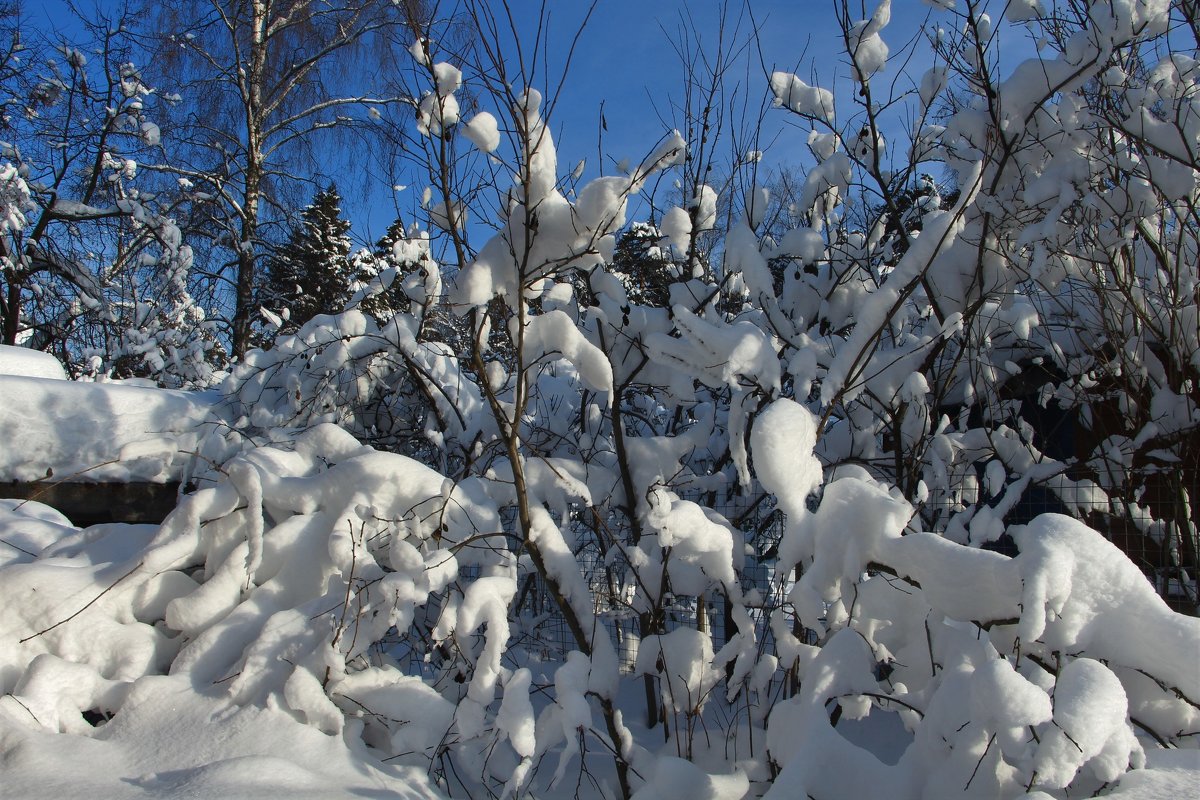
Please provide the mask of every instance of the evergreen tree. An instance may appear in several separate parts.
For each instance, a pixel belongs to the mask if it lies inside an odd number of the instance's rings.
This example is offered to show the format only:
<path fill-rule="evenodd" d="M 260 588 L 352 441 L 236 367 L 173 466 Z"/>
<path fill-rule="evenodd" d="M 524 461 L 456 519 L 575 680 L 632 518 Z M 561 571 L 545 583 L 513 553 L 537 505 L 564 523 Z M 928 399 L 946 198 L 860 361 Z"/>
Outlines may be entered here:
<path fill-rule="evenodd" d="M 665 307 L 669 305 L 670 285 L 681 279 L 679 266 L 674 263 L 661 245 L 662 235 L 655 226 L 644 223 L 634 222 L 619 238 L 615 249 L 611 269 L 625 285 L 631 304 Z"/>
<path fill-rule="evenodd" d="M 408 238 L 407 232 L 408 230 L 401 218 L 397 217 L 389 226 L 382 237 L 375 243 L 374 250 L 375 257 L 380 260 L 389 261 L 393 258 L 393 248 L 396 243 Z"/>
<path fill-rule="evenodd" d="M 279 249 L 270 262 L 264 305 L 289 310 L 289 330 L 297 328 L 316 315 L 340 310 L 349 298 L 352 273 L 348 257 L 350 251 L 349 222 L 341 218 L 340 195 L 332 183 L 329 188 L 316 194 L 312 203 L 302 211 L 300 225 L 293 229 L 287 243 Z"/>
<path fill-rule="evenodd" d="M 376 242 L 372 251 L 364 248 L 353 255 L 353 270 L 356 280 L 361 284 L 369 284 L 390 268 L 396 268 L 397 272 L 388 287 L 383 291 L 365 299 L 359 308 L 382 322 L 397 313 L 408 312 L 412 306 L 402 287 L 403 277 L 420 266 L 414 261 L 397 258 L 393 247 L 398 243 L 407 239 L 407 230 L 402 220 L 398 217 L 389 226 L 382 237 Z"/>

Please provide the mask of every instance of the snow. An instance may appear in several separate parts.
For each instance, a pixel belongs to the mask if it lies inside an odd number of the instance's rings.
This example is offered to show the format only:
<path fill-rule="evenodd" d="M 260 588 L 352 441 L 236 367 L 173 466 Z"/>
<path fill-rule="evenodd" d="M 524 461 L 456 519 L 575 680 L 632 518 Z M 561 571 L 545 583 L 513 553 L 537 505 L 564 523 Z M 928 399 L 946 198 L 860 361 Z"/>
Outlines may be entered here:
<path fill-rule="evenodd" d="M 420 768 L 368 764 L 342 740 L 297 723 L 282 710 L 232 707 L 228 701 L 199 693 L 185 678 L 152 676 L 129 685 L 120 715 L 92 733 L 54 733 L 31 720 L 30 699 L 12 695 L 0 699 L 0 746 L 5 754 L 3 794 L 13 797 L 54 796 L 64 798 L 106 797 L 115 799 L 160 796 L 274 798 L 282 791 L 299 798 L 397 797 L 418 800 L 443 796 Z"/>
<path fill-rule="evenodd" d="M 885 66 L 889 52 L 888 47 L 879 34 L 881 30 L 889 24 L 891 17 L 891 0 L 882 0 L 869 18 L 855 23 L 849 31 L 849 50 L 855 68 L 854 73 L 854 80 L 865 83 Z"/>
<path fill-rule="evenodd" d="M 0 233 L 23 230 L 26 224 L 25 213 L 33 208 L 32 196 L 28 185 L 15 166 L 6 161 L 0 168 Z"/>
<path fill-rule="evenodd" d="M 522 788 L 533 762 L 533 757 L 536 751 L 536 724 L 533 708 L 528 695 L 531 674 L 527 669 L 521 668 L 512 673 L 505 686 L 505 694 L 496 718 L 496 726 L 501 738 L 507 739 L 520 761 L 505 785 L 503 797 L 514 794 Z"/>
<path fill-rule="evenodd" d="M 433 756 L 453 724 L 454 706 L 417 676 L 406 675 L 392 666 L 351 673 L 340 681 L 332 698 L 349 716 L 358 716 L 365 708 L 374 712 L 362 717 L 365 725 L 364 740 L 375 744 L 377 748 L 406 755 L 394 761 L 417 766 Z"/>
<path fill-rule="evenodd" d="M 1195 668 L 1195 658 L 1200 652 L 1200 621 L 1171 612 L 1134 564 L 1115 545 L 1079 521 L 1048 513 L 1010 531 L 1021 550 L 1020 562 L 1023 581 L 1021 627 L 1026 637 L 1042 637 L 1054 650 L 1095 652 L 1119 663 L 1153 672 L 1192 698 L 1200 696 L 1200 673 Z M 1166 641 L 1176 646 L 1163 647 Z"/>
<path fill-rule="evenodd" d="M 420 133 L 432 137 L 441 136 L 446 129 L 454 126 L 459 120 L 460 107 L 456 96 L 452 94 L 429 93 L 423 97 L 418 105 L 417 118 L 417 126 Z"/>
<path fill-rule="evenodd" d="M 257 791 L 256 774 L 277 775 L 291 764 L 296 789 L 315 794 L 410 785 L 411 797 L 438 796 L 426 779 L 364 757 L 350 732 L 361 729 L 344 698 L 393 710 L 386 716 L 411 720 L 413 708 L 423 708 L 425 724 L 443 727 L 377 732 L 395 746 L 435 745 L 446 728 L 432 712 L 446 702 L 418 679 L 372 670 L 347 671 L 345 665 L 400 617 L 412 618 L 412 604 L 446 582 L 409 543 L 397 540 L 390 563 L 395 572 L 384 582 L 369 546 L 357 534 L 369 523 L 421 545 L 434 527 L 451 543 L 468 531 L 495 526 L 487 511 L 426 468 L 394 454 L 376 453 L 330 425 L 301 436 L 293 450 L 260 449 L 229 464 L 227 482 L 188 497 L 161 528 L 112 525 L 89 529 L 86 540 L 36 505 L 7 513 L 4 526 L 21 529 L 17 562 L 6 565 L 0 604 L 6 611 L 0 630 L 0 675 L 4 680 L 0 735 L 9 743 L 40 741 L 40 725 L 84 742 L 54 744 L 64 749 L 92 747 L 107 766 L 94 772 L 164 791 Z M 503 598 L 515 589 L 511 577 L 476 580 L 456 613 L 463 630 L 486 624 L 488 636 L 468 695 L 486 704 L 497 679 L 501 649 L 508 639 Z M 339 574 L 372 580 L 377 588 L 355 600 L 358 614 L 348 618 L 334 600 L 344 589 L 328 580 Z M 5 777 L 29 783 L 44 762 L 13 757 Z M 441 501 L 447 490 L 453 507 L 430 521 L 421 504 Z M 81 714 L 92 709 L 116 720 L 94 731 Z M 186 642 L 166 636 L 164 625 L 186 633 Z M 155 749 L 155 737 L 173 735 L 172 746 Z M 196 580 L 179 570 L 204 565 Z M 196 692 L 199 686 L 221 686 L 215 693 Z M 407 526 L 390 523 L 416 513 Z M 391 608 L 396 617 L 367 609 Z M 215 736 L 228 750 L 206 743 Z M 92 746 L 89 737 L 115 746 Z M 65 775 L 66 787 L 82 776 Z"/>
<path fill-rule="evenodd" d="M 429 64 L 429 41 L 425 39 L 417 39 L 407 48 L 410 54 L 419 65 L 426 66 Z"/>
<path fill-rule="evenodd" d="M 681 628 L 664 635 L 647 636 L 641 641 L 634 674 L 661 675 L 662 697 L 664 704 L 678 712 L 691 715 L 699 712 L 707 701 L 719 678 L 717 671 L 710 666 L 713 659 L 712 640 L 702 631 Z"/>
<path fill-rule="evenodd" d="M 946 66 L 941 64 L 930 67 L 922 77 L 919 86 L 919 96 L 922 107 L 928 109 L 932 103 L 948 85 L 948 71 Z"/>
<path fill-rule="evenodd" d="M 650 495 L 646 522 L 658 532 L 657 546 L 669 549 L 670 555 L 667 566 L 671 585 L 676 592 L 693 596 L 701 595 L 714 585 L 732 592 L 736 598 L 738 591 L 733 565 L 734 530 L 716 514 L 693 502 L 672 497 L 664 490 L 654 490 Z"/>
<path fill-rule="evenodd" d="M 1117 786 L 1108 796 L 1117 797 L 1127 800 L 1165 800 L 1169 798 L 1183 798 L 1195 793 L 1200 769 L 1200 751 L 1192 749 L 1151 750 L 1147 755 L 1147 768 L 1126 773 Z"/>
<path fill-rule="evenodd" d="M 633 800 L 694 800 L 701 797 L 713 800 L 741 800 L 749 788 L 749 782 L 745 774 L 738 772 L 728 775 L 711 775 L 688 761 L 675 757 L 666 756 L 657 760 L 652 778 L 633 795 Z"/>
<path fill-rule="evenodd" d="M 1108 783 L 1121 774 L 1131 758 L 1131 750 L 1140 753 L 1140 747 L 1125 724 L 1127 705 L 1125 693 L 1118 678 L 1100 662 L 1082 658 L 1070 662 L 1058 676 L 1054 694 L 1053 726 L 1042 739 L 1038 746 L 1035 764 L 1040 784 L 1057 788 L 1066 787 L 1080 767 L 1091 762 L 1097 778 Z"/>
<path fill-rule="evenodd" d="M 999 726 L 1006 729 L 1020 729 L 1030 726 L 1043 724 L 1052 718 L 1053 711 L 1050 697 L 1040 688 L 1016 671 L 1007 659 L 997 657 L 972 673 L 970 708 L 973 720 L 986 727 Z"/>
<path fill-rule="evenodd" d="M 484 111 L 477 113 L 463 125 L 462 133 L 483 152 L 490 153 L 496 150 L 500 142 L 500 134 L 496 118 L 488 112 Z"/>
<path fill-rule="evenodd" d="M 146 144 L 152 147 L 157 147 L 161 141 L 161 132 L 158 125 L 152 122 L 146 121 L 141 124 L 141 131 L 142 137 Z"/>
<path fill-rule="evenodd" d="M 859 380 L 863 371 L 860 359 L 863 348 L 887 323 L 890 310 L 907 286 L 920 271 L 934 266 L 934 262 L 949 248 L 962 229 L 964 222 L 958 212 L 971 197 L 972 189 L 965 189 L 954 209 L 927 214 L 921 235 L 913 242 L 879 289 L 871 293 L 856 313 L 857 324 L 845 347 L 841 348 L 829 369 L 821 390 L 822 402 L 829 402 L 840 395 L 844 400 L 856 397 L 866 386 Z M 964 176 L 964 186 L 975 187 L 981 165 L 976 165 L 972 174 Z M 894 394 L 897 388 L 879 387 L 886 394 Z"/>
<path fill-rule="evenodd" d="M 696 208 L 694 231 L 703 231 L 710 230 L 715 227 L 717 220 L 717 206 L 718 194 L 713 188 L 706 184 L 702 184 L 694 201 Z"/>
<path fill-rule="evenodd" d="M 651 335 L 646 342 L 650 357 L 660 364 L 693 373 L 698 366 L 702 370 L 698 378 L 711 387 L 729 386 L 735 389 L 743 381 L 756 384 L 770 391 L 778 391 L 782 378 L 773 342 L 761 328 L 748 322 L 727 323 L 707 321 L 685 307 L 677 305 L 672 309 L 674 320 L 681 333 L 680 339 L 657 333 Z"/>
<path fill-rule="evenodd" d="M 588 182 L 579 192 L 574 207 L 575 218 L 587 229 L 591 229 L 606 234 L 614 232 L 625 224 L 627 199 L 633 188 L 629 179 L 621 177 L 601 177 Z"/>
<path fill-rule="evenodd" d="M 459 89 L 462 84 L 462 72 L 457 67 L 445 62 L 440 62 L 433 65 L 433 73 L 438 93 L 442 95 L 448 95 Z"/>
<path fill-rule="evenodd" d="M 595 391 L 606 393 L 613 391 L 613 379 L 611 367 L 603 352 L 584 337 L 574 322 L 566 313 L 560 310 L 554 310 L 533 318 L 525 328 L 524 333 L 523 352 L 526 362 L 532 364 L 549 355 L 559 355 L 576 367 L 584 384 Z"/>
<path fill-rule="evenodd" d="M 679 207 L 671 207 L 664 215 L 659 227 L 668 244 L 679 254 L 684 254 L 688 251 L 692 229 L 692 222 L 686 211 Z"/>
<path fill-rule="evenodd" d="M 1023 22 L 1036 19 L 1045 16 L 1045 11 L 1040 0 L 1012 0 L 1006 7 L 1005 14 L 1007 19 L 1012 22 Z"/>
<path fill-rule="evenodd" d="M 5 480 L 34 481 L 48 478 L 73 481 L 134 480 L 157 482 L 180 480 L 211 437 L 203 425 L 211 413 L 215 398 L 200 394 L 112 383 L 88 383 L 15 375 L 0 376 L 0 436 L 6 443 L 0 454 L 0 475 Z M 37 361 L 37 371 L 51 372 L 43 358 Z"/>
<path fill-rule="evenodd" d="M 0 344 L 0 375 L 12 375 L 39 378 L 65 380 L 67 376 L 62 364 L 51 354 L 26 348 Z"/>
<path fill-rule="evenodd" d="M 518 755 L 524 757 L 533 756 L 535 745 L 535 723 L 532 706 L 528 696 L 531 678 L 530 670 L 521 668 L 512 673 L 504 685 L 504 697 L 497 717 L 496 724 L 510 741 Z"/>
<path fill-rule="evenodd" d="M 775 97 L 775 103 L 803 116 L 807 116 L 828 124 L 832 125 L 834 120 L 834 98 L 830 91 L 816 87 L 809 86 L 796 75 L 784 72 L 774 72 L 770 79 L 770 85 Z"/>
<path fill-rule="evenodd" d="M 786 565 L 803 564 L 803 575 L 793 588 L 789 598 L 805 625 L 816 630 L 824 630 L 825 603 L 850 600 L 843 595 L 849 584 L 846 579 L 862 572 L 890 542 L 899 538 L 912 513 L 911 506 L 876 483 L 856 476 L 848 475 L 831 482 L 825 489 L 822 501 L 816 512 L 789 524 L 779 545 L 780 564 Z M 801 480 L 812 480 L 804 471 L 796 476 Z"/>
<path fill-rule="evenodd" d="M 751 450 L 758 479 L 765 489 L 774 494 L 788 518 L 798 520 L 806 513 L 807 499 L 820 485 L 823 480 L 820 462 L 813 456 L 813 448 L 816 444 L 817 422 L 812 413 L 792 400 L 783 397 L 770 405 L 756 419 L 751 434 Z"/>

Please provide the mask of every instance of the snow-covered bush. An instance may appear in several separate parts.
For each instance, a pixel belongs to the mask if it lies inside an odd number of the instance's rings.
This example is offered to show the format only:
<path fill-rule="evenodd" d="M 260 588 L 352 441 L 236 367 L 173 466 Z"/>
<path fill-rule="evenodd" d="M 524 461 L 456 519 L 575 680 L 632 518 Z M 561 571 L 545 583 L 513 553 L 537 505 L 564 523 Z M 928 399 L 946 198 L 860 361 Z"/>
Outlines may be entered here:
<path fill-rule="evenodd" d="M 825 488 L 815 513 L 804 510 L 804 498 L 811 486 L 801 455 L 773 445 L 774 427 L 754 431 L 753 454 L 766 487 L 791 509 L 776 565 L 784 574 L 800 566 L 788 599 L 801 624 L 820 633 L 820 648 L 790 639 L 785 626 L 773 625 L 785 663 L 799 676 L 799 693 L 772 709 L 767 728 L 769 756 L 783 767 L 774 794 L 802 790 L 813 797 L 834 796 L 885 783 L 899 796 L 1018 796 L 1034 785 L 1055 789 L 1106 784 L 1144 761 L 1136 731 L 1147 732 L 1161 744 L 1191 729 L 1197 720 L 1195 659 L 1200 622 L 1170 610 L 1134 564 L 1101 534 L 1066 516 L 1047 514 L 1008 530 L 1020 551 L 1015 558 L 954 542 L 940 535 L 907 530 L 915 510 L 902 496 L 855 467 L 840 470 Z M 874 709 L 898 714 L 913 740 L 895 765 L 882 762 L 835 733 L 838 718 L 859 719 Z M 778 400 L 762 418 L 768 422 L 795 420 L 809 413 L 789 400 Z"/>
<path fill-rule="evenodd" d="M 153 704 L 150 698 L 182 693 L 219 694 L 231 705 L 284 711 L 282 725 L 305 723 L 327 735 L 353 737 L 426 766 L 443 746 L 456 717 L 470 718 L 470 700 L 485 707 L 494 695 L 507 628 L 500 599 L 515 591 L 514 559 L 501 548 L 470 548 L 471 538 L 499 530 L 494 505 L 469 484 L 449 485 L 438 473 L 401 455 L 374 452 L 331 424 L 308 429 L 288 451 L 263 446 L 226 464 L 222 482 L 185 498 L 160 528 L 114 526 L 77 532 L 37 508 L 6 510 L 7 548 L 3 570 L 4 643 L 0 651 L 0 736 L 14 747 L 41 728 L 73 734 L 90 730 L 96 719 L 124 718 L 127 706 Z M 477 666 L 468 686 L 449 681 L 446 698 L 433 688 L 441 677 L 422 682 L 420 657 L 430 639 L 465 652 Z M 461 592 L 456 589 L 463 567 L 481 575 Z M 484 733 L 458 724 L 460 746 Z M 482 625 L 486 634 L 481 653 L 473 632 Z"/>
<path fill-rule="evenodd" d="M 431 179 L 421 205 L 427 225 L 396 240 L 394 254 L 428 266 L 401 279 L 409 309 L 380 300 L 399 276 L 385 267 L 365 276 L 346 311 L 316 317 L 237 364 L 223 385 L 225 421 L 247 444 L 157 529 L 72 531 L 26 510 L 5 518 L 17 537 L 0 583 L 14 598 L 0 645 L 0 734 L 21 740 L 44 728 L 87 734 L 98 717 L 119 728 L 148 693 L 173 686 L 250 714 L 265 709 L 342 742 L 365 761 L 422 768 L 453 793 L 655 797 L 991 797 L 1091 795 L 1154 760 L 1152 750 L 1194 746 L 1200 718 L 1200 621 L 1172 610 L 1129 557 L 1080 518 L 1013 513 L 1030 485 L 1084 491 L 1168 541 L 1164 516 L 1102 466 L 1187 463 L 1197 425 L 1194 94 L 1174 92 L 1194 65 L 1176 53 L 1142 70 L 1165 34 L 1166 4 L 1096 4 L 1107 12 L 1045 21 L 1046 52 L 1002 80 L 993 75 L 991 21 L 971 2 L 933 42 L 937 62 L 921 81 L 875 96 L 889 62 L 887 0 L 863 21 L 841 12 L 858 92 L 851 104 L 783 72 L 768 81 L 778 104 L 814 126 L 807 140 L 815 162 L 767 236 L 769 196 L 750 186 L 736 204 L 718 195 L 687 156 L 703 147 L 675 131 L 612 174 L 563 180 L 542 92 L 494 77 L 523 62 L 482 7 L 471 17 L 489 43 L 479 64 L 449 64 L 431 28 L 412 46 L 416 127 Z M 1023 374 L 1041 396 L 1097 417 L 1112 396 L 1130 426 L 1095 451 L 1055 455 L 1020 405 Z M 637 284 L 617 245 L 639 198 L 676 173 L 682 193 L 656 223 L 633 227 L 655 272 L 653 287 Z M 1184 486 L 1172 529 L 1175 585 L 1193 585 L 1194 498 Z M 911 88 L 919 124 L 907 144 L 884 140 L 879 113 Z M 1192 183 L 1156 172 L 1161 150 L 1191 171 Z M 735 221 L 707 251 L 720 200 Z M 478 109 L 464 122 L 457 94 L 467 86 Z M 944 188 L 923 177 L 935 160 L 949 171 Z M 933 125 L 937 96 L 959 92 Z M 434 263 L 452 263 L 444 293 Z M 1020 22 L 1043 26 L 1029 3 Z M 718 636 L 709 609 L 726 616 Z"/>
<path fill-rule="evenodd" d="M 858 97 L 834 117 L 784 72 L 771 79 L 777 102 L 813 126 L 809 145 L 818 164 L 794 199 L 808 225 L 762 243 L 745 236 L 744 280 L 778 338 L 800 401 L 811 382 L 823 423 L 820 451 L 826 463 L 856 462 L 903 491 L 927 526 L 961 542 L 988 543 L 1004 537 L 1005 520 L 1029 519 L 1028 504 L 1083 517 L 1132 543 L 1161 589 L 1183 608 L 1196 608 L 1197 526 L 1196 431 L 1200 424 L 1196 347 L 1197 155 L 1193 61 L 1167 36 L 1172 5 L 1136 2 L 1042 16 L 1033 5 L 999 36 L 979 4 L 935 16 L 934 63 L 920 81 L 873 81 L 868 68 Z M 1025 28 L 1043 50 L 1002 75 L 996 65 L 1002 43 Z M 915 115 L 911 139 L 876 148 L 893 108 Z M 886 2 L 866 21 L 846 21 L 850 42 L 866 47 L 865 31 L 887 34 Z M 948 174 L 941 192 L 930 186 L 930 162 L 940 162 Z M 767 258 L 782 289 L 768 286 L 759 255 Z M 901 103 L 910 88 L 920 100 L 917 108 Z"/>

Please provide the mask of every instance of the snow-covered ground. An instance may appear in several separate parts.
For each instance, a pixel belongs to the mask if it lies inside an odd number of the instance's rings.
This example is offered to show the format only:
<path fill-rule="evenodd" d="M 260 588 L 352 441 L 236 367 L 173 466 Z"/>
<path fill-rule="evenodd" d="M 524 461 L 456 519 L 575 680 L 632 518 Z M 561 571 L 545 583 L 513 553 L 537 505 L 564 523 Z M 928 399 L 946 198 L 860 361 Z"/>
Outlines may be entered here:
<path fill-rule="evenodd" d="M 381 797 L 426 798 L 462 791 L 461 779 L 432 777 L 447 746 L 454 762 L 514 778 L 533 797 L 602 797 L 614 794 L 612 759 L 593 741 L 581 753 L 577 732 L 594 724 L 588 694 L 606 692 L 626 717 L 636 798 L 732 799 L 750 796 L 788 797 L 797 784 L 817 793 L 927 789 L 950 781 L 993 748 L 940 753 L 933 736 L 984 736 L 1004 736 L 1002 750 L 1016 761 L 1035 758 L 1045 799 L 1077 796 L 1060 790 L 1081 768 L 1116 778 L 1115 796 L 1153 800 L 1187 797 L 1200 779 L 1200 751 L 1156 749 L 1150 739 L 1136 742 L 1126 720 L 1130 702 L 1153 723 L 1185 714 L 1145 685 L 1145 698 L 1130 695 L 1102 661 L 1076 657 L 1054 682 L 1024 668 L 1019 673 L 967 628 L 936 626 L 942 660 L 958 664 L 952 676 L 921 691 L 937 693 L 917 728 L 900 707 L 868 702 L 881 685 L 863 668 L 875 662 L 860 633 L 845 627 L 820 650 L 792 641 L 803 668 L 805 691 L 771 710 L 765 731 L 747 729 L 723 743 L 697 728 L 685 754 L 639 724 L 640 683 L 603 670 L 576 651 L 562 661 L 524 660 L 516 647 L 507 653 L 512 582 L 496 549 L 473 558 L 482 572 L 437 624 L 434 636 L 477 630 L 474 671 L 463 685 L 440 685 L 424 667 L 407 676 L 377 646 L 392 628 L 403 630 L 470 557 L 458 546 L 499 521 L 469 485 L 449 486 L 434 471 L 402 456 L 372 451 L 327 424 L 282 447 L 260 447 L 234 459 L 220 483 L 185 499 L 164 525 L 103 525 L 81 530 L 38 502 L 0 501 L 0 797 Z M 1018 617 L 1031 654 L 1040 640 L 1145 672 L 1195 695 L 1200 642 L 1194 623 L 1167 610 L 1134 567 L 1097 534 L 1063 517 L 1045 517 L 1026 528 L 1016 560 L 964 547 L 930 535 L 897 537 L 889 513 L 905 518 L 899 502 L 850 474 L 831 484 L 817 513 L 807 516 L 797 505 L 821 478 L 801 449 L 775 446 L 812 437 L 797 406 L 784 404 L 765 416 L 781 439 L 755 441 L 763 477 L 797 518 L 782 558 L 801 557 L 795 547 L 816 546 L 809 569 L 791 593 L 802 617 L 810 594 L 830 598 L 842 572 L 876 559 L 911 577 L 937 613 L 975 618 Z M 685 628 L 643 642 L 637 672 L 662 673 L 663 698 L 678 724 L 694 708 L 737 714 L 713 692 L 721 678 L 707 634 Z M 33 386 L 49 408 L 62 408 L 77 391 L 124 396 L 123 387 L 5 378 Z M 897 615 L 891 629 L 871 634 L 903 663 L 925 648 L 925 633 L 906 629 Z M 859 586 L 862 614 L 909 602 L 878 581 Z M 687 553 L 687 507 L 676 506 L 662 522 Z M 764 762 L 750 753 L 756 734 L 784 767 L 773 786 Z M 998 775 L 980 776 L 978 796 L 993 796 L 1004 762 L 989 765 Z M 835 698 L 847 714 L 840 728 L 830 724 L 825 702 Z M 534 753 L 547 762 L 527 783 L 522 766 Z M 89 430 L 59 428 L 66 449 L 74 436 L 96 438 Z M 1008 587 L 1025 584 L 1025 614 Z M 6 419 L 38 412 L 10 403 Z M 1042 729 L 1040 746 L 1024 738 L 1029 725 Z M 896 698 L 925 702 L 896 683 Z M 161 408 L 187 399 L 165 392 Z M 1144 766 L 1121 777 L 1127 759 Z M 1092 791 L 1104 780 L 1078 782 Z"/>
<path fill-rule="evenodd" d="M 327 800 L 338 798 L 393 798 L 407 800 L 444 797 L 424 772 L 414 767 L 387 766 L 358 747 L 299 723 L 283 710 L 235 706 L 217 692 L 210 697 L 198 691 L 186 677 L 148 676 L 122 688 L 121 713 L 99 728 L 57 732 L 45 724 L 56 717 L 54 708 L 43 705 L 80 692 L 78 672 L 47 659 L 35 677 L 25 683 L 17 694 L 0 699 L 0 798 L 105 798 L 109 800 L 162 797 L 270 799 L 282 797 Z"/>

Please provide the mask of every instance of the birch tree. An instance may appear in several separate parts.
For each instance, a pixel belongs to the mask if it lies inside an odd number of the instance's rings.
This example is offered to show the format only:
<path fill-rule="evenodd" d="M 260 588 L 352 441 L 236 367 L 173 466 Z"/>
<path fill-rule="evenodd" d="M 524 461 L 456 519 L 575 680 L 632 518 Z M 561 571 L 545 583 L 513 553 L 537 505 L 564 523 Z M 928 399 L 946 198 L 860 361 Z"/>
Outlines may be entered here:
<path fill-rule="evenodd" d="M 228 312 L 228 334 L 236 357 L 249 347 L 262 257 L 272 236 L 273 224 L 288 219 L 284 198 L 293 198 L 295 190 L 324 171 L 319 146 L 323 134 L 356 126 L 365 131 L 381 107 L 401 102 L 397 96 L 373 96 L 359 66 L 370 53 L 388 54 L 388 37 L 403 15 L 391 2 L 372 0 L 327 4 L 304 0 L 206 0 L 200 3 L 161 7 L 152 18 L 156 66 L 167 80 L 176 80 L 182 101 L 170 122 L 183 145 L 176 158 L 154 166 L 178 177 L 197 204 L 192 223 L 213 245 L 211 276 L 217 297 L 233 296 Z"/>

